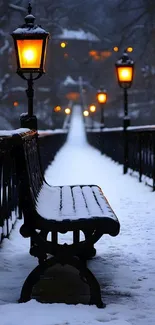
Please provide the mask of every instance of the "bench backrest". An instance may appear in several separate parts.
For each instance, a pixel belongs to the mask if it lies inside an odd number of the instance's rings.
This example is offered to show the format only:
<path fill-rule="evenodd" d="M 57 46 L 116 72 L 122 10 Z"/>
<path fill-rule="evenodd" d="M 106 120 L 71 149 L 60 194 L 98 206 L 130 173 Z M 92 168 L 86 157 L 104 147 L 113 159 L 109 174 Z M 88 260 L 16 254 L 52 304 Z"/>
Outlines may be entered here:
<path fill-rule="evenodd" d="M 20 186 L 20 190 L 19 195 L 21 204 L 24 214 L 28 215 L 35 209 L 38 194 L 43 183 L 44 179 L 41 167 L 40 160 L 40 156 L 38 146 L 38 135 L 37 131 L 32 130 L 25 133 L 15 135 L 17 143 L 15 155 L 16 157 L 16 163 L 18 174 Z"/>

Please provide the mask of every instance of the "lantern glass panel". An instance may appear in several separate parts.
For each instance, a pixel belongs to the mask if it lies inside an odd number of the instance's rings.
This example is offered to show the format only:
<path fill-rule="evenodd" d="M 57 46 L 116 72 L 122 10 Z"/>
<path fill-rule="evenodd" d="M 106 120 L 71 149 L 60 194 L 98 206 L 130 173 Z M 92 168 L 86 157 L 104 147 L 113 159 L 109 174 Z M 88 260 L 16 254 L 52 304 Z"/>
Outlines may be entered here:
<path fill-rule="evenodd" d="M 107 98 L 107 95 L 105 93 L 101 93 L 97 95 L 98 97 L 98 102 L 101 103 L 105 103 Z"/>
<path fill-rule="evenodd" d="M 18 50 L 20 67 L 21 69 L 28 68 L 28 69 L 32 68 L 40 68 L 41 62 L 42 50 L 43 44 L 43 40 L 39 39 L 41 40 L 17 40 L 17 46 Z"/>
<path fill-rule="evenodd" d="M 118 74 L 118 78 L 120 82 L 131 82 L 133 77 L 133 67 L 117 67 Z"/>

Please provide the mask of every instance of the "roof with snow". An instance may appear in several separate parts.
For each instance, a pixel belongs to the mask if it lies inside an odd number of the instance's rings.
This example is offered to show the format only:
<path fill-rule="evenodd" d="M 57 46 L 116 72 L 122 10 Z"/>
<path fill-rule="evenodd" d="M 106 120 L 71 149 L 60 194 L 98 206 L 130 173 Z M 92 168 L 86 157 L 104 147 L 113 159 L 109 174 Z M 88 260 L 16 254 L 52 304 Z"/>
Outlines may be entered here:
<path fill-rule="evenodd" d="M 71 76 L 67 76 L 63 83 L 63 85 L 67 86 L 68 85 L 76 85 L 77 83 L 78 82 L 74 80 Z"/>
<path fill-rule="evenodd" d="M 101 40 L 98 37 L 90 32 L 85 32 L 85 31 L 81 29 L 77 30 L 74 30 L 62 29 L 62 33 L 60 34 L 55 35 L 54 39 L 67 39 L 78 40 L 91 41 L 98 42 Z"/>
<path fill-rule="evenodd" d="M 65 86 L 78 85 L 79 87 L 79 80 L 74 80 L 71 76 L 67 76 L 63 82 L 61 83 Z M 88 81 L 84 81 L 83 79 L 82 83 L 83 85 L 87 85 L 90 83 Z"/>

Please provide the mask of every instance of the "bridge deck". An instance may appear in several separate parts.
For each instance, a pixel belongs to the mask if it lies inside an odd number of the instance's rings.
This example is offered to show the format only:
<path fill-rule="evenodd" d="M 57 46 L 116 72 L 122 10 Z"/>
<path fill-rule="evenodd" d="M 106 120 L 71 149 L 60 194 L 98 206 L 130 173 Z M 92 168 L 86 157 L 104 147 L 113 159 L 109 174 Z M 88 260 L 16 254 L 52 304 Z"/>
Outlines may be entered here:
<path fill-rule="evenodd" d="M 1 325 L 8 324 L 14 325 L 19 324 L 25 319 L 29 325 L 36 323 L 40 325 L 49 324 L 54 325 L 55 318 L 57 324 L 62 324 L 66 323 L 74 325 L 75 317 L 77 322 L 81 324 L 90 324 L 97 325 L 99 321 L 111 325 L 117 324 L 121 325 L 130 324 L 142 325 L 146 324 L 153 325 L 154 321 L 154 312 L 155 290 L 154 280 L 155 274 L 155 259 L 154 255 L 155 239 L 155 232 L 154 221 L 155 213 L 154 194 L 150 188 L 140 183 L 133 177 L 122 174 L 122 166 L 115 163 L 87 144 L 84 131 L 82 119 L 77 109 L 73 115 L 71 128 L 67 142 L 57 155 L 53 163 L 46 171 L 45 176 L 51 185 L 85 184 L 98 184 L 102 189 L 119 218 L 121 225 L 121 233 L 115 238 L 108 236 L 103 236 L 96 245 L 97 251 L 97 257 L 88 263 L 90 268 L 98 279 L 100 283 L 104 300 L 108 307 L 103 310 L 97 310 L 96 307 L 81 306 L 49 305 L 41 305 L 36 302 L 32 302 L 21 305 L 16 304 L 18 298 L 19 298 L 21 286 L 27 275 L 37 263 L 28 253 L 29 241 L 24 239 L 19 235 L 18 230 L 20 221 L 11 235 L 10 240 L 5 239 L 0 254 L 0 310 L 2 317 Z M 45 316 L 40 319 L 40 312 Z M 60 240 L 63 240 L 63 234 Z M 10 321 L 14 318 L 14 322 Z"/>

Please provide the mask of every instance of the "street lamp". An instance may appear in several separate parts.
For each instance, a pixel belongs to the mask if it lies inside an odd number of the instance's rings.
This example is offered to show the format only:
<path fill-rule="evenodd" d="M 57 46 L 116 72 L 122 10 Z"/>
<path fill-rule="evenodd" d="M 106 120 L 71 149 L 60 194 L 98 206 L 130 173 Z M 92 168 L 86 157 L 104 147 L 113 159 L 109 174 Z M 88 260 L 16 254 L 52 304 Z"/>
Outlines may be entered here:
<path fill-rule="evenodd" d="M 13 37 L 16 57 L 17 69 L 17 74 L 22 78 L 26 80 L 28 84 L 28 88 L 26 92 L 28 99 L 28 114 L 21 115 L 21 127 L 27 127 L 31 129 L 37 129 L 37 118 L 33 114 L 33 99 L 34 95 L 33 84 L 33 80 L 39 79 L 45 72 L 45 64 L 47 44 L 49 37 L 49 33 L 45 31 L 42 27 L 38 25 L 34 25 L 35 17 L 31 14 L 32 10 L 31 4 L 29 2 L 28 9 L 28 14 L 25 18 L 25 24 L 13 31 L 11 35 Z"/>
<path fill-rule="evenodd" d="M 54 112 L 60 112 L 61 110 L 61 106 L 57 105 L 59 106 L 55 106 L 54 108 Z"/>
<path fill-rule="evenodd" d="M 65 113 L 66 115 L 70 115 L 71 114 L 71 110 L 68 106 L 66 109 L 65 107 Z"/>
<path fill-rule="evenodd" d="M 94 115 L 95 111 L 96 113 L 96 106 L 93 104 L 92 103 L 89 107 L 89 110 L 92 121 L 92 129 L 93 127 L 94 122 L 93 124 L 94 117 L 93 119 Z"/>
<path fill-rule="evenodd" d="M 91 113 L 94 113 L 96 110 L 96 106 L 93 104 L 89 106 L 89 109 Z"/>
<path fill-rule="evenodd" d="M 90 116 L 89 115 L 89 111 L 88 110 L 84 110 L 83 112 L 83 116 L 86 117 Z"/>
<path fill-rule="evenodd" d="M 127 172 L 128 166 L 128 145 L 127 132 L 127 127 L 130 126 L 130 118 L 128 115 L 128 94 L 127 90 L 131 87 L 133 81 L 134 71 L 134 61 L 130 58 L 129 57 L 126 51 L 125 50 L 122 56 L 115 64 L 118 82 L 119 86 L 124 89 L 124 120 L 123 124 L 124 132 L 124 174 L 128 173 Z"/>
<path fill-rule="evenodd" d="M 103 87 L 99 87 L 101 88 L 98 90 L 96 95 L 98 103 L 100 104 L 101 117 L 100 122 L 100 128 L 102 129 L 104 126 L 104 106 L 107 101 L 107 94 L 106 90 L 103 89 Z"/>

